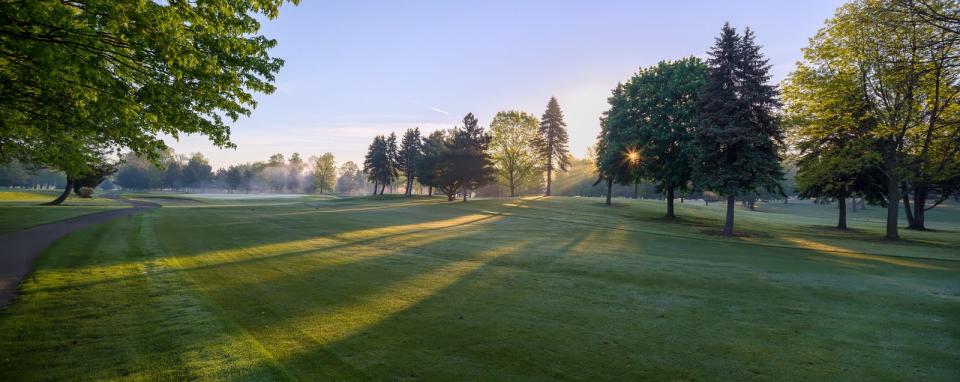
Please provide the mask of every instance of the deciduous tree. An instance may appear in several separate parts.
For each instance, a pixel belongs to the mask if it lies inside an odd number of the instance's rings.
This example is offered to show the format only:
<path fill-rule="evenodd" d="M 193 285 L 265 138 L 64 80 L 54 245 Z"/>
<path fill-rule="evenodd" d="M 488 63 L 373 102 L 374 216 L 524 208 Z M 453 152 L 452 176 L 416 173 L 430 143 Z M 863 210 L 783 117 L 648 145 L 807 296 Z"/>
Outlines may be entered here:
<path fill-rule="evenodd" d="M 538 119 L 530 114 L 518 111 L 501 111 L 496 114 L 490 125 L 490 151 L 497 177 L 506 184 L 510 191 L 510 196 L 515 197 L 523 189 L 532 185 L 542 185 L 542 169 L 545 163 L 545 157 L 541 155 L 535 142 L 538 138 Z"/>

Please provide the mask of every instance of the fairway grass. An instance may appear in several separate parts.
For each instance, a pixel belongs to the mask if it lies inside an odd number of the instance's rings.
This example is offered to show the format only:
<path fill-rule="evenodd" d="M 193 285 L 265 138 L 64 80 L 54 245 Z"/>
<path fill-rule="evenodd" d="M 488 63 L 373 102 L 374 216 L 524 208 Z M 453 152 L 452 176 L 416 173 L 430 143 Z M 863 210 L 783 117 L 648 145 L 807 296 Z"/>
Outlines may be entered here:
<path fill-rule="evenodd" d="M 737 210 L 737 228 L 747 235 L 728 239 L 711 234 L 722 225 L 720 206 L 678 204 L 678 221 L 663 220 L 664 202 L 618 200 L 609 208 L 596 199 L 562 198 L 497 199 L 447 203 L 437 198 L 304 198 L 286 199 L 206 199 L 193 203 L 157 198 L 163 208 L 83 229 L 56 243 L 39 260 L 34 273 L 22 284 L 19 299 L 0 312 L 0 380 L 640 380 L 790 380 L 951 381 L 960 378 L 960 213 L 954 204 L 932 210 L 928 219 L 931 232 L 902 231 L 903 242 L 882 241 L 882 211 L 876 208 L 851 214 L 851 232 L 834 230 L 835 210 L 815 204 L 761 205 L 758 211 Z"/>
<path fill-rule="evenodd" d="M 0 190 L 0 234 L 16 231 L 35 226 L 116 208 L 128 208 L 128 204 L 100 197 L 88 199 L 80 198 L 72 194 L 61 206 L 44 206 L 43 203 L 52 201 L 59 195 L 60 191 L 22 191 Z"/>

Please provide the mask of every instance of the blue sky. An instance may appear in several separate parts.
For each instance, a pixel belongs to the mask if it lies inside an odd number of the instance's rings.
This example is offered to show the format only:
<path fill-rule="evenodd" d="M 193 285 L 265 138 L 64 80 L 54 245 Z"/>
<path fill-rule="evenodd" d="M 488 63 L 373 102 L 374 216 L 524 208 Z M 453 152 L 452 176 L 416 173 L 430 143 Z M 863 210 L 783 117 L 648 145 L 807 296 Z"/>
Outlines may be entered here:
<path fill-rule="evenodd" d="M 272 54 L 287 61 L 277 76 L 277 93 L 257 96 L 259 104 L 252 116 L 233 123 L 232 134 L 237 150 L 218 150 L 197 135 L 169 143 L 180 153 L 203 152 L 215 167 L 266 159 L 271 153 L 299 153 L 305 157 L 332 151 L 340 164 L 347 160 L 360 161 L 372 136 L 417 126 L 426 131 L 454 126 L 468 112 L 473 112 L 485 126 L 497 111 L 515 109 L 541 115 L 550 96 L 556 96 L 567 118 L 571 153 L 582 157 L 599 132 L 598 118 L 606 108 L 606 98 L 616 84 L 629 78 L 637 69 L 664 60 L 693 55 L 703 57 L 726 20 L 739 30 L 749 25 L 773 66 L 774 80 L 779 81 L 789 73 L 808 40 L 843 1 L 837 0 L 791 1 L 329 1 L 305 0 L 298 6 L 284 6 L 278 19 L 263 22 L 262 33 L 279 41 Z"/>

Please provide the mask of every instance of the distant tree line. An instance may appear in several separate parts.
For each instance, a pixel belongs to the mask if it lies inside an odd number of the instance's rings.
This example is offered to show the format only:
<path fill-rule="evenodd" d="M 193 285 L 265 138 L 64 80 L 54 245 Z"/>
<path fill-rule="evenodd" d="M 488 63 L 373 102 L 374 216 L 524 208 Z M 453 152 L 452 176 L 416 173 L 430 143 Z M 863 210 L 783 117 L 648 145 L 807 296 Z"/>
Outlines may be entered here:
<path fill-rule="evenodd" d="M 554 170 L 565 170 L 569 164 L 566 127 L 557 100 L 552 97 L 542 120 L 522 111 L 501 111 L 492 119 L 489 131 L 480 126 L 478 119 L 470 112 L 464 117 L 461 125 L 445 130 L 438 130 L 423 136 L 418 128 L 407 129 L 398 146 L 396 134 L 376 136 L 368 148 L 362 171 L 374 185 L 373 195 L 383 194 L 387 188 L 402 179 L 404 195 L 412 195 L 415 184 L 426 189 L 426 194 L 432 196 L 435 190 L 445 195 L 451 201 L 459 196 L 465 202 L 471 194 L 487 194 L 492 186 L 499 191 L 505 189 L 510 197 L 526 194 L 549 193 Z"/>
<path fill-rule="evenodd" d="M 355 194 L 368 188 L 365 180 L 354 162 L 346 162 L 338 170 L 332 152 L 304 160 L 299 153 L 294 153 L 288 158 L 278 152 L 265 161 L 231 165 L 214 171 L 206 158 L 200 152 L 188 156 L 176 154 L 170 149 L 158 155 L 159 160 L 150 160 L 131 153 L 123 155 L 112 183 L 128 190 L 141 190 L 196 191 L 219 190 L 228 192 L 285 193 L 326 193 Z"/>

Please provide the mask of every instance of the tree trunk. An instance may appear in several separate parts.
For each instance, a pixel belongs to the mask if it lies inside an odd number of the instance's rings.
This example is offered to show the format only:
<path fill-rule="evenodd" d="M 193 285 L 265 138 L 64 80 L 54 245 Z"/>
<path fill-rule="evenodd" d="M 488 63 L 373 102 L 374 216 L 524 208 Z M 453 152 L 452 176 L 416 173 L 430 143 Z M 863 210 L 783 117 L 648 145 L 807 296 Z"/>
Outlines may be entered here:
<path fill-rule="evenodd" d="M 428 186 L 428 196 L 431 197 L 432 197 L 433 191 L 433 186 Z"/>
<path fill-rule="evenodd" d="M 638 193 L 639 185 L 639 181 L 638 181 L 636 182 L 635 183 L 635 187 L 633 195 L 633 199 L 638 199 Z"/>
<path fill-rule="evenodd" d="M 376 181 L 374 182 L 373 195 L 377 195 L 378 191 L 378 182 Z"/>
<path fill-rule="evenodd" d="M 905 213 L 908 223 L 908 228 L 912 229 L 915 225 L 915 220 L 912 209 L 910 203 L 909 196 L 909 192 L 903 192 L 902 199 L 904 207 Z"/>
<path fill-rule="evenodd" d="M 733 236 L 734 222 L 735 199 L 734 195 L 727 195 L 727 206 L 725 222 L 722 234 L 725 236 Z"/>
<path fill-rule="evenodd" d="M 666 218 L 672 219 L 675 218 L 674 209 L 674 191 L 675 191 L 674 187 L 667 188 L 667 211 Z"/>
<path fill-rule="evenodd" d="M 839 211 L 838 221 L 837 228 L 840 229 L 847 229 L 846 208 L 846 195 L 842 191 L 837 199 Z"/>
<path fill-rule="evenodd" d="M 925 208 L 927 193 L 926 187 L 918 186 L 914 190 L 914 204 L 913 206 L 914 210 L 912 222 L 909 228 L 917 230 L 925 230 Z"/>
<path fill-rule="evenodd" d="M 466 202 L 468 197 L 468 193 L 469 191 L 467 186 L 466 188 L 466 182 L 465 179 L 462 183 L 463 195 L 463 202 Z"/>
<path fill-rule="evenodd" d="M 607 189 L 606 200 L 605 204 L 607 205 L 611 205 L 612 188 L 613 182 L 613 180 L 611 176 L 607 181 Z"/>
<path fill-rule="evenodd" d="M 885 162 L 885 172 L 888 177 L 888 182 L 887 187 L 888 191 L 887 198 L 888 204 L 887 208 L 886 229 L 885 239 L 893 240 L 899 240 L 898 229 L 898 217 L 900 194 L 900 187 L 899 180 L 895 173 L 896 167 L 895 154 L 888 153 Z"/>
<path fill-rule="evenodd" d="M 384 195 L 384 192 L 387 185 L 385 184 L 387 183 L 383 183 L 381 186 L 380 195 Z"/>
<path fill-rule="evenodd" d="M 73 180 L 70 176 L 66 176 L 66 185 L 64 189 L 63 193 L 54 200 L 50 202 L 46 203 L 46 205 L 59 205 L 67 199 L 69 195 L 72 191 L 73 185 Z"/>
<path fill-rule="evenodd" d="M 552 174 L 552 155 L 551 157 L 548 161 L 547 174 L 547 183 L 545 196 L 550 196 L 551 194 L 552 178 L 551 180 Z"/>

